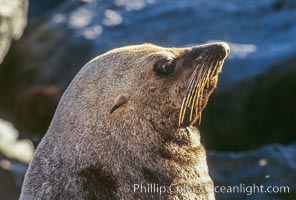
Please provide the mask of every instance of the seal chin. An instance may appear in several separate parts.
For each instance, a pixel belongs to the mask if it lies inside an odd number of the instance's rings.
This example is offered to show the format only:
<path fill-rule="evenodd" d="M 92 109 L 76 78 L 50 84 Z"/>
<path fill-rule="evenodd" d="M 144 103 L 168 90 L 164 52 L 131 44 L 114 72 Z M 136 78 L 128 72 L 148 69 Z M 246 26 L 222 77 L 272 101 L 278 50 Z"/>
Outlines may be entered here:
<path fill-rule="evenodd" d="M 188 135 L 189 142 L 187 143 L 192 147 L 194 148 L 200 146 L 201 142 L 200 144 L 200 134 L 199 130 L 195 127 L 191 126 L 187 127 L 186 126 L 186 130 Z"/>
<path fill-rule="evenodd" d="M 185 127 L 178 128 L 171 134 L 172 138 L 172 141 L 182 146 L 186 146 L 188 147 L 195 148 L 201 145 L 200 138 L 200 133 L 198 129 L 196 127 L 192 126 L 189 126 Z"/>

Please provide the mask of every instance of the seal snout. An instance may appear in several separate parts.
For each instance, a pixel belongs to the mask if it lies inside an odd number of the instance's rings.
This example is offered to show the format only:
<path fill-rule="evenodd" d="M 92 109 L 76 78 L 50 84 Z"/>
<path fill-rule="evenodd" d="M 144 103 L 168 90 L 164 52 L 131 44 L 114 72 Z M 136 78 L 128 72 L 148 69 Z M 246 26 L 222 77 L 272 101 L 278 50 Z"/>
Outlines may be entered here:
<path fill-rule="evenodd" d="M 216 43 L 212 43 L 201 45 L 195 46 L 190 48 L 190 56 L 187 57 L 187 59 L 192 61 L 193 63 L 197 63 L 202 61 L 206 58 L 208 57 L 212 57 L 211 59 L 219 60 L 223 60 L 224 59 L 229 55 L 230 51 L 230 46 L 225 42 L 214 42 Z"/>
<path fill-rule="evenodd" d="M 201 119 L 201 112 L 205 107 L 207 103 L 209 97 L 213 91 L 216 87 L 218 82 L 218 76 L 221 72 L 224 61 L 230 52 L 230 48 L 228 44 L 224 42 L 216 42 L 192 47 L 188 57 L 185 58 L 189 59 L 193 59 L 191 61 L 193 69 L 188 85 L 186 93 L 181 106 L 179 118 L 179 127 L 185 127 L 189 125 L 194 125 L 197 121 Z"/>
<path fill-rule="evenodd" d="M 229 55 L 230 51 L 230 47 L 227 43 L 223 42 L 214 42 L 216 43 L 212 43 L 205 45 L 205 50 L 204 48 L 205 54 L 209 54 L 218 56 L 220 59 L 224 59 L 225 58 Z"/>
<path fill-rule="evenodd" d="M 218 55 L 222 58 L 224 58 L 228 56 L 230 52 L 230 47 L 227 43 L 223 42 L 219 42 L 212 44 L 216 46 L 215 47 L 217 50 L 214 51 L 218 54 L 216 55 Z"/>

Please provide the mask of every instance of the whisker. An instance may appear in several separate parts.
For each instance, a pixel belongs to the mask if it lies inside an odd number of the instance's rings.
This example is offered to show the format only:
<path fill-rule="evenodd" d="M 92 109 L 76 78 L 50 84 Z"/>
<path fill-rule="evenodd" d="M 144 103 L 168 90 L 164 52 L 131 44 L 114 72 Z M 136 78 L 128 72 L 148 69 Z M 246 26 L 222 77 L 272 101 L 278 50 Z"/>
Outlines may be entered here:
<path fill-rule="evenodd" d="M 206 60 L 208 57 L 207 55 L 204 60 L 199 64 L 195 67 L 194 71 L 191 76 L 189 82 L 189 86 L 187 88 L 187 92 L 191 92 L 190 91 L 192 88 L 191 87 L 193 80 L 197 78 L 196 74 L 199 70 L 199 72 L 201 71 L 200 68 L 203 68 L 203 64 L 204 65 Z"/>
<path fill-rule="evenodd" d="M 201 124 L 202 109 L 203 105 L 203 98 L 205 90 L 204 89 L 210 87 L 210 83 L 211 77 L 214 77 L 218 69 L 223 63 L 218 62 L 215 56 L 206 56 L 201 62 L 196 65 L 190 78 L 189 83 L 187 87 L 186 94 L 182 102 L 179 115 L 179 128 L 183 124 L 186 116 L 186 120 L 190 119 L 189 120 L 190 125 L 195 124 L 198 119 Z"/>
<path fill-rule="evenodd" d="M 194 88 L 195 83 L 199 81 L 200 73 L 202 71 L 201 69 L 205 63 L 205 60 L 203 60 L 203 62 L 195 67 L 193 74 L 191 76 L 187 90 L 185 98 L 183 100 L 182 105 L 180 110 L 179 119 L 179 126 L 183 123 L 186 112 L 186 109 L 188 106 L 189 101 L 191 101 L 193 88 Z"/>
<path fill-rule="evenodd" d="M 195 80 L 192 85 L 189 91 L 187 92 L 192 93 L 192 91 L 194 91 L 197 85 L 197 83 L 199 83 L 202 78 L 203 74 L 202 73 L 198 73 L 198 74 L 195 79 Z M 202 64 L 201 62 L 201 67 L 202 69 L 205 63 L 204 61 Z M 191 102 L 192 97 L 191 99 L 190 97 L 188 104 L 192 103 Z"/>
<path fill-rule="evenodd" d="M 189 120 L 190 121 L 192 120 L 194 108 L 196 105 L 196 104 L 199 100 L 203 91 L 199 89 L 204 88 L 202 87 L 204 78 L 206 75 L 207 74 L 206 71 L 202 71 L 204 72 L 199 76 L 198 80 L 195 84 L 195 86 L 193 91 L 194 97 L 193 96 L 193 101 L 191 102 L 190 103 L 188 107 L 190 109 Z"/>
<path fill-rule="evenodd" d="M 199 87 L 196 88 L 197 91 L 198 89 L 198 95 L 196 97 L 194 104 L 193 103 L 191 112 L 193 112 L 194 108 L 195 105 L 195 115 L 194 120 L 190 123 L 193 124 L 198 120 L 196 119 L 200 118 L 201 113 L 200 111 L 201 107 L 200 109 L 200 104 L 203 92 L 204 92 L 204 88 L 206 84 L 207 80 L 205 77 L 208 77 L 209 71 L 210 70 L 206 71 L 205 72 L 203 78 Z"/>
<path fill-rule="evenodd" d="M 205 71 L 202 71 L 202 73 L 199 73 L 198 76 L 193 85 L 195 86 L 193 88 L 192 86 L 192 91 L 189 93 L 191 93 L 190 98 L 188 103 L 187 108 L 190 108 L 191 106 L 190 112 L 190 116 L 189 114 L 190 120 L 190 121 L 192 120 L 193 110 L 194 104 L 195 106 L 196 99 L 199 95 L 199 91 L 198 88 L 200 88 L 200 84 L 202 80 L 203 80 L 205 75 Z M 206 62 L 204 62 L 201 67 L 203 67 L 205 63 Z"/>
<path fill-rule="evenodd" d="M 182 123 L 183 123 L 184 118 L 183 114 L 183 110 L 184 104 L 186 100 L 186 98 L 184 98 L 182 102 L 182 103 L 179 116 L 179 123 L 178 124 L 180 128 L 181 124 Z"/>

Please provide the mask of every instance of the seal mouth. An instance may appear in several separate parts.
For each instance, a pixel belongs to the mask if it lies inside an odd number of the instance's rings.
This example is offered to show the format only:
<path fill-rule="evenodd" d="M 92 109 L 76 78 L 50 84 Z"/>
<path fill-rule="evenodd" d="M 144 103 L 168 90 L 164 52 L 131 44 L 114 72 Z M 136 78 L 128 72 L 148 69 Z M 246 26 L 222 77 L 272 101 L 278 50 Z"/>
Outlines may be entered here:
<path fill-rule="evenodd" d="M 179 116 L 179 127 L 193 126 L 198 120 L 201 121 L 202 112 L 206 105 L 209 97 L 212 93 L 216 87 L 218 82 L 218 76 L 221 72 L 224 62 L 230 51 L 229 45 L 223 42 L 218 42 L 220 43 L 216 43 L 200 46 L 193 48 L 192 52 L 199 52 L 197 58 L 193 59 L 192 64 L 194 69 L 190 78 L 186 93 L 181 106 Z"/>

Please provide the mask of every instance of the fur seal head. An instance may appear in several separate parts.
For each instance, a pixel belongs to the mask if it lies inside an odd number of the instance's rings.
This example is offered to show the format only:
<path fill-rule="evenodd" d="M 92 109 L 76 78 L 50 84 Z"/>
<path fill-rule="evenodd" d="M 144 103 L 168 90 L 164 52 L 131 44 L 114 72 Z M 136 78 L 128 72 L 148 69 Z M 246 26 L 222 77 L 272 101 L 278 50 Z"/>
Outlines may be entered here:
<path fill-rule="evenodd" d="M 126 124 L 126 122 L 130 123 L 132 118 L 137 123 L 136 121 L 146 119 L 144 123 L 151 123 L 158 132 L 166 132 L 167 135 L 175 132 L 178 127 L 194 126 L 201 117 L 201 114 L 207 103 L 208 98 L 215 88 L 218 81 L 218 75 L 221 71 L 223 63 L 229 52 L 229 46 L 225 43 L 216 43 L 187 48 L 164 48 L 148 44 L 123 48 L 110 53 L 115 57 L 123 62 L 117 62 L 113 64 L 109 76 L 102 78 L 114 77 L 114 83 L 107 83 L 112 85 L 112 91 L 115 93 L 110 93 L 110 99 L 115 99 L 110 109 L 114 115 L 111 120 L 116 118 L 119 123 L 116 127 Z M 122 54 L 122 52 L 131 52 L 127 53 Z M 133 127 L 136 125 L 131 123 Z M 132 62 L 132 65 L 128 64 Z"/>
<path fill-rule="evenodd" d="M 95 58 L 85 65 L 73 80 L 64 94 L 58 106 L 52 122 L 45 136 L 39 145 L 31 164 L 27 172 L 21 195 L 21 199 L 43 198 L 48 199 L 196 199 L 213 199 L 215 194 L 208 192 L 207 188 L 213 189 L 213 184 L 208 174 L 205 151 L 200 143 L 200 134 L 195 126 L 198 121 L 210 95 L 216 86 L 223 63 L 229 52 L 229 46 L 222 42 L 208 44 L 185 48 L 166 48 L 150 44 L 136 45 L 115 49 Z M 139 184 L 166 187 L 167 193 L 160 195 L 158 191 L 144 193 L 134 186 Z M 184 184 L 199 190 L 189 192 L 185 191 L 177 194 L 169 187 Z"/>

